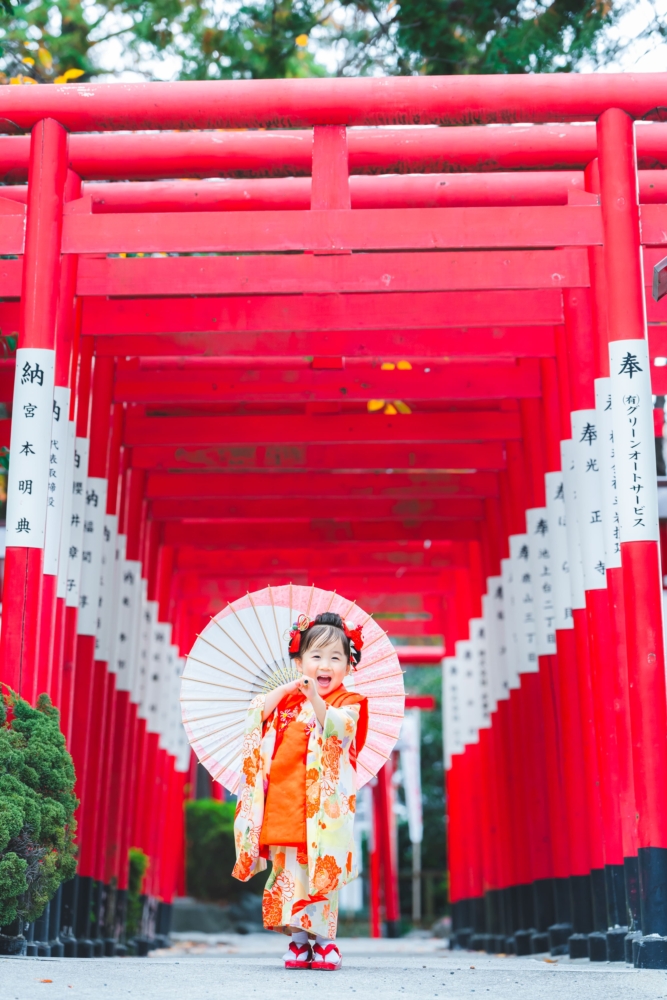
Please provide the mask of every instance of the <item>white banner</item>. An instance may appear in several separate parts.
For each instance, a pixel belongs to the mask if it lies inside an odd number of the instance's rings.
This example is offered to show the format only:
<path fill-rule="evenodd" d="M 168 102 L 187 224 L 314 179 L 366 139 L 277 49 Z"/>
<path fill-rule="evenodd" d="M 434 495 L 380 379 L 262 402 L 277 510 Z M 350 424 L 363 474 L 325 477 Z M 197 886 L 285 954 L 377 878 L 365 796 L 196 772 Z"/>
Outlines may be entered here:
<path fill-rule="evenodd" d="M 602 504 L 603 530 L 605 542 L 605 563 L 607 569 L 621 568 L 620 535 L 620 522 L 612 412 L 611 380 L 607 378 L 600 378 L 595 380 L 596 409 L 600 449 L 600 464 L 602 480 Z"/>
<path fill-rule="evenodd" d="M 597 413 L 595 409 L 572 411 L 571 418 L 577 512 L 580 534 L 582 565 L 585 590 L 606 589 L 606 560 L 602 504 L 602 480 Z"/>
<path fill-rule="evenodd" d="M 456 656 L 460 671 L 460 685 L 463 737 L 464 744 L 473 744 L 478 742 L 479 738 L 480 704 L 480 693 L 477 663 L 469 640 L 460 640 L 455 643 Z"/>
<path fill-rule="evenodd" d="M 135 668 L 136 649 L 135 636 L 135 611 L 140 610 L 140 581 L 141 563 L 137 560 L 124 560 L 120 570 L 119 604 L 118 627 L 115 652 L 117 679 L 116 685 L 118 690 L 133 692 L 133 675 Z"/>
<path fill-rule="evenodd" d="M 58 576 L 59 556 L 62 533 L 62 525 L 65 493 L 67 485 L 66 480 L 70 391 L 68 387 L 55 386 L 52 408 L 52 421 L 47 494 L 47 507 L 43 573 L 49 575 Z"/>
<path fill-rule="evenodd" d="M 80 586 L 78 623 L 77 628 L 78 634 L 92 636 L 97 635 L 98 605 L 102 567 L 102 553 L 104 541 L 104 532 L 107 497 L 107 479 L 102 477 L 88 477 L 86 481 L 84 526 L 82 542 L 82 564 Z"/>
<path fill-rule="evenodd" d="M 537 652 L 536 619 L 529 551 L 529 540 L 527 534 L 509 535 L 510 558 L 512 565 L 512 588 L 514 623 L 515 624 L 519 657 L 518 666 L 519 673 L 530 673 L 537 672 L 539 668 Z"/>
<path fill-rule="evenodd" d="M 6 516 L 6 545 L 11 547 L 44 548 L 45 538 L 54 379 L 55 351 L 46 349 L 22 348 L 17 350 L 12 410 Z"/>
<path fill-rule="evenodd" d="M 556 652 L 554 590 L 547 507 L 526 509 L 527 532 L 529 539 L 529 554 L 535 609 L 537 651 L 538 657 L 542 655 L 554 655 Z"/>
<path fill-rule="evenodd" d="M 421 783 L 421 717 L 419 709 L 408 709 L 405 713 L 401 728 L 399 741 L 401 772 L 402 772 L 408 822 L 409 836 L 411 843 L 421 843 L 423 838 L 422 788 Z"/>
<path fill-rule="evenodd" d="M 171 642 L 172 636 L 172 625 L 168 622 L 159 622 L 164 639 L 164 648 L 161 652 L 160 679 L 158 705 L 158 720 L 157 724 L 160 735 L 160 742 L 167 750 L 170 737 L 170 728 L 174 713 L 174 696 L 178 700 L 178 696 L 174 694 L 174 680 L 173 676 L 174 664 L 173 647 Z M 159 604 L 156 615 L 159 611 Z"/>
<path fill-rule="evenodd" d="M 58 567 L 57 597 L 63 599 L 67 597 L 67 576 L 69 560 L 69 553 L 73 496 L 74 461 L 75 453 L 75 421 L 67 421 L 66 455 L 63 486 L 64 490 L 61 523 L 61 533 L 59 546 Z"/>
<path fill-rule="evenodd" d="M 504 700 L 509 697 L 509 684 L 507 672 L 507 652 L 505 638 L 505 621 L 503 583 L 502 576 L 487 577 L 487 593 L 483 602 L 487 634 L 487 654 L 489 669 L 491 700 L 491 712 L 495 711 L 499 701 Z"/>
<path fill-rule="evenodd" d="M 142 681 L 141 702 L 143 714 L 147 721 L 147 730 L 154 733 L 159 732 L 158 718 L 159 711 L 160 686 L 162 679 L 162 657 L 165 639 L 161 624 L 157 620 L 159 606 L 157 601 L 147 601 L 142 614 L 144 625 L 142 632 L 141 647 Z"/>
<path fill-rule="evenodd" d="M 501 559 L 501 574 L 503 590 L 504 619 L 508 693 L 520 687 L 519 665 L 520 655 L 518 645 L 518 637 L 515 622 L 513 584 L 513 571 L 511 559 Z"/>
<path fill-rule="evenodd" d="M 471 648 L 476 662 L 479 688 L 479 718 L 478 722 L 479 728 L 489 728 L 491 724 L 491 698 L 487 659 L 487 644 L 485 622 L 483 618 L 472 618 L 469 623 Z"/>
<path fill-rule="evenodd" d="M 84 525 L 85 519 L 85 488 L 87 477 L 89 440 L 78 436 L 75 440 L 70 527 L 68 557 L 66 603 L 68 607 L 78 607 L 79 603 Z"/>
<path fill-rule="evenodd" d="M 638 541 L 658 541 L 659 535 L 652 392 L 647 340 L 613 341 L 609 345 L 612 411 L 620 518 L 621 542 Z"/>
<path fill-rule="evenodd" d="M 112 651 L 111 632 L 116 584 L 117 550 L 117 515 L 105 514 L 104 518 L 99 591 L 97 611 L 95 658 L 110 665 Z M 112 668 L 115 672 L 115 663 Z"/>
<path fill-rule="evenodd" d="M 576 480 L 574 456 L 572 441 L 568 439 L 560 442 L 566 516 L 568 559 L 572 604 L 573 609 L 585 609 L 585 596 L 576 494 Z"/>
<path fill-rule="evenodd" d="M 545 474 L 545 488 L 549 531 L 554 602 L 555 630 L 573 628 L 572 605 L 565 505 L 564 485 L 562 472 L 550 472 Z"/>
<path fill-rule="evenodd" d="M 126 552 L 126 535 L 117 532 L 116 539 L 114 581 L 109 628 L 109 648 L 108 669 L 115 674 L 118 670 L 117 665 L 120 629 L 119 624 L 121 616 L 122 600 L 122 578 Z"/>

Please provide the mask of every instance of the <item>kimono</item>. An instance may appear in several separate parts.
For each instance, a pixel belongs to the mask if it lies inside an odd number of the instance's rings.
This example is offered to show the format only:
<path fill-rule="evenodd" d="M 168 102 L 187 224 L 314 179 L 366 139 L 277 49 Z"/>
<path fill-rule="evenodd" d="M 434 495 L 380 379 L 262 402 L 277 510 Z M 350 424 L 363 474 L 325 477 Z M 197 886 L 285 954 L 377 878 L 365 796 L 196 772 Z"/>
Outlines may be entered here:
<path fill-rule="evenodd" d="M 355 756 L 365 738 L 367 723 L 367 701 L 362 697 L 341 687 L 328 696 L 324 726 L 320 725 L 309 702 L 301 695 L 285 697 L 266 721 L 262 722 L 264 695 L 256 697 L 249 706 L 242 752 L 242 773 L 234 825 L 237 860 L 232 875 L 244 882 L 267 867 L 267 857 L 274 864 L 263 895 L 264 927 L 288 933 L 296 929 L 334 939 L 336 933 L 339 888 L 357 876 L 353 828 L 356 800 Z M 288 726 L 293 727 L 289 735 L 298 741 L 302 733 L 305 758 L 289 771 L 279 773 L 277 752 Z M 289 836 L 289 824 L 281 826 L 280 808 L 281 798 L 287 815 L 305 812 L 305 820 Z M 268 830 L 280 831 L 285 843 L 268 843 L 262 829 L 266 818 Z M 268 798 L 272 762 L 276 758 L 276 778 Z M 271 817 L 267 808 L 267 800 L 271 806 Z"/>

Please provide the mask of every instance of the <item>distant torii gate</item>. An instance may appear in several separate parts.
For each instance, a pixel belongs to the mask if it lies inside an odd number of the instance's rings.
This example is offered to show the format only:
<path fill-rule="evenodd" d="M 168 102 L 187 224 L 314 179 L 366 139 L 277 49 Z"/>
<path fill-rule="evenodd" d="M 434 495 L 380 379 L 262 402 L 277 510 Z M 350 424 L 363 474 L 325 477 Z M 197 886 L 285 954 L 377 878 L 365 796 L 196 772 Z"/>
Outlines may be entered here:
<path fill-rule="evenodd" d="M 67 948 L 89 955 L 102 930 L 89 924 L 91 892 L 112 884 L 127 889 L 127 847 L 139 845 L 152 857 L 147 892 L 162 901 L 157 931 L 165 930 L 181 846 L 178 824 L 188 763 L 177 714 L 178 665 L 210 605 L 235 593 L 225 580 L 274 582 L 294 577 L 328 573 L 369 595 L 418 591 L 444 634 L 450 881 L 457 939 L 494 950 L 568 947 L 573 955 L 622 958 L 626 926 L 637 936 L 636 964 L 667 967 L 667 815 L 662 787 L 667 761 L 667 726 L 650 371 L 643 274 L 665 253 L 667 126 L 632 121 L 659 116 L 666 76 L 553 76 L 70 86 L 3 89 L 2 127 L 11 134 L 0 141 L 0 171 L 19 183 L 0 204 L 0 280 L 2 331 L 20 333 L 12 395 L 0 372 L 0 396 L 12 405 L 2 646 L 2 680 L 31 700 L 46 688 L 59 706 L 76 763 L 81 798 L 78 926 Z M 385 916 L 391 930 L 398 920 L 391 839 L 390 770 L 385 768 L 377 797 L 386 870 Z M 197 183 L 165 188 L 164 178 L 227 176 L 230 186 Z M 444 172 L 436 192 L 431 177 L 348 177 L 382 172 Z M 667 355 L 664 337 L 656 326 L 650 356 Z M 149 129 L 180 131 L 152 136 L 107 133 Z M 191 129 L 268 129 L 275 132 L 187 132 Z M 649 303 L 649 320 L 662 321 L 665 307 Z M 57 918 L 39 939 L 59 938 Z M 531 129 L 484 127 L 533 121 Z M 596 127 L 542 124 L 596 120 Z"/>

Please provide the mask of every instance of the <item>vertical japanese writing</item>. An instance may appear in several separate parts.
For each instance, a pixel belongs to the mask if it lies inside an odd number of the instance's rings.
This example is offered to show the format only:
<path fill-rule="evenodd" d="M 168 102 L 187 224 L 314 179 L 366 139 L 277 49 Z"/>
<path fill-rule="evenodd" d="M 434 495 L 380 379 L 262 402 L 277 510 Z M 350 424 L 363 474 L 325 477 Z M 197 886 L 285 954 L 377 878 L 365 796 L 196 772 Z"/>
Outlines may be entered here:
<path fill-rule="evenodd" d="M 580 528 L 578 516 L 576 493 L 577 488 L 575 470 L 574 450 L 572 439 L 560 441 L 563 479 L 569 575 L 573 610 L 585 609 L 585 595 L 580 538 Z"/>
<path fill-rule="evenodd" d="M 571 412 L 571 419 L 577 518 L 580 529 L 581 556 L 585 590 L 605 589 L 606 585 L 606 557 L 602 510 L 602 480 L 600 458 L 600 438 L 596 410 L 588 409 Z"/>
<path fill-rule="evenodd" d="M 537 655 L 552 655 L 556 653 L 555 634 L 556 622 L 554 596 L 554 578 L 550 547 L 549 526 L 547 508 L 530 508 L 526 512 L 527 533 L 529 540 L 530 565 L 535 605 L 537 648 Z"/>
<path fill-rule="evenodd" d="M 463 735 L 465 744 L 477 743 L 479 738 L 480 700 L 480 691 L 477 659 L 474 655 L 470 640 L 461 640 L 456 642 L 455 649 L 460 672 L 461 709 L 463 717 Z"/>
<path fill-rule="evenodd" d="M 44 548 L 45 540 L 54 380 L 54 350 L 25 348 L 17 350 L 10 443 L 10 468 L 7 493 L 6 540 L 8 546 Z"/>
<path fill-rule="evenodd" d="M 79 634 L 95 636 L 97 631 L 98 605 L 100 586 L 102 553 L 104 541 L 104 522 L 106 510 L 107 490 L 107 480 L 101 477 L 87 477 L 84 493 L 84 523 L 82 539 L 82 560 L 80 586 L 78 628 Z"/>
<path fill-rule="evenodd" d="M 658 541 L 658 516 L 651 386 L 647 340 L 627 340 L 609 343 L 612 415 L 620 522 L 620 541 Z"/>
<path fill-rule="evenodd" d="M 600 442 L 600 462 L 602 482 L 602 514 L 606 565 L 608 569 L 619 568 L 621 564 L 620 539 L 620 518 L 612 411 L 611 378 L 600 378 L 595 380 L 596 411 Z"/>
<path fill-rule="evenodd" d="M 527 534 L 509 536 L 510 558 L 512 566 L 512 585 L 514 612 L 519 660 L 518 665 L 519 673 L 537 672 L 538 666 L 536 621 L 529 548 L 529 538 Z"/>
<path fill-rule="evenodd" d="M 68 607 L 79 607 L 80 584 L 81 576 L 83 539 L 85 516 L 85 485 L 87 477 L 88 459 L 88 439 L 76 437 L 75 441 L 73 465 L 73 471 L 68 556 L 66 592 L 66 603 Z"/>
<path fill-rule="evenodd" d="M 59 556 L 62 532 L 62 520 L 66 485 L 65 478 L 67 459 L 68 429 L 68 419 L 70 391 L 67 387 L 55 386 L 54 391 L 47 491 L 47 504 L 44 561 L 44 574 L 58 575 Z"/>
<path fill-rule="evenodd" d="M 555 629 L 573 629 L 572 602 L 569 569 L 563 475 L 562 472 L 550 472 L 545 475 L 545 487 L 550 544 L 553 586 Z"/>

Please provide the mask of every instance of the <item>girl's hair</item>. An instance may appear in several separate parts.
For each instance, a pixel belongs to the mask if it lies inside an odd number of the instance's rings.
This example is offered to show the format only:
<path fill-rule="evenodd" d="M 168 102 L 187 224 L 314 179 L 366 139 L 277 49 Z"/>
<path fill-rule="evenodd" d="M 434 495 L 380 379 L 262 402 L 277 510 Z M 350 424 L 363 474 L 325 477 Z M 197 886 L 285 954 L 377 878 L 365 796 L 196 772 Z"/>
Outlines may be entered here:
<path fill-rule="evenodd" d="M 300 634 L 300 641 L 298 651 L 289 653 L 291 658 L 299 658 L 310 649 L 327 645 L 337 640 L 341 641 L 345 658 L 349 664 L 351 659 L 350 640 L 345 632 L 341 616 L 334 613 L 326 612 L 317 615 L 312 625 Z"/>

